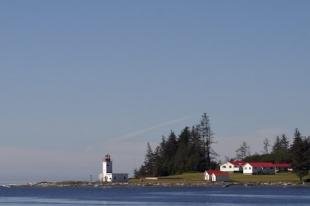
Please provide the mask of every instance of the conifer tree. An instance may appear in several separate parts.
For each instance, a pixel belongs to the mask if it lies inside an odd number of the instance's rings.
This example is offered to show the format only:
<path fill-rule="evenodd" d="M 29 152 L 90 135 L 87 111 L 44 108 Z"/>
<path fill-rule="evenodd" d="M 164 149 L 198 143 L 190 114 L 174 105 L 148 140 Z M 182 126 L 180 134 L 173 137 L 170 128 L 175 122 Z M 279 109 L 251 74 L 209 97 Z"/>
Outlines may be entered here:
<path fill-rule="evenodd" d="M 264 154 L 268 154 L 269 152 L 270 143 L 268 138 L 265 138 L 263 142 L 264 148 Z"/>
<path fill-rule="evenodd" d="M 274 144 L 272 153 L 274 162 L 288 162 L 290 161 L 289 148 L 289 142 L 287 137 L 284 133 L 281 137 L 277 136 L 277 137 Z"/>
<path fill-rule="evenodd" d="M 248 156 L 250 155 L 250 148 L 245 141 L 243 141 L 239 148 L 236 151 L 236 158 L 240 160 L 242 160 Z"/>
<path fill-rule="evenodd" d="M 144 176 L 164 176 L 171 175 L 188 171 L 203 171 L 207 169 L 216 167 L 216 162 L 212 161 L 212 159 L 215 153 L 210 146 L 214 143 L 212 132 L 210 128 L 209 117 L 204 113 L 200 125 L 191 128 L 187 127 L 183 129 L 178 137 L 171 131 L 167 138 L 163 136 L 161 142 L 153 151 L 149 143 L 148 143 L 144 162 L 139 169 L 135 169 L 135 176 L 139 177 Z"/>
<path fill-rule="evenodd" d="M 209 117 L 205 112 L 202 116 L 200 123 L 197 127 L 198 127 L 200 137 L 201 137 L 204 143 L 204 153 L 206 165 L 206 169 L 210 169 L 212 166 L 212 160 L 215 155 L 216 157 L 216 154 L 211 145 L 215 143 L 213 133 L 211 129 Z"/>
<path fill-rule="evenodd" d="M 272 149 L 273 149 L 273 153 L 277 152 L 277 151 L 281 150 L 281 141 L 279 136 L 277 136 Z"/>
<path fill-rule="evenodd" d="M 303 181 L 303 177 L 307 175 L 309 172 L 310 167 L 309 164 L 310 164 L 309 160 L 309 156 L 306 155 L 309 154 L 309 141 L 301 136 L 301 134 L 298 129 L 295 129 L 295 131 L 293 143 L 290 149 L 291 151 L 292 157 L 293 163 L 292 161 L 293 170 L 299 178 L 301 183 Z"/>
<path fill-rule="evenodd" d="M 154 174 L 155 160 L 155 156 L 152 150 L 150 143 L 147 143 L 147 148 L 145 160 L 144 164 L 145 170 L 145 174 L 149 176 L 153 176 Z"/>
<path fill-rule="evenodd" d="M 178 172 L 179 173 L 180 173 L 191 170 L 190 169 L 189 160 L 188 158 L 190 150 L 189 148 L 190 140 L 190 132 L 188 127 L 185 127 L 181 133 L 178 140 L 178 148 L 177 150 L 175 159 L 176 163 L 176 168 Z"/>

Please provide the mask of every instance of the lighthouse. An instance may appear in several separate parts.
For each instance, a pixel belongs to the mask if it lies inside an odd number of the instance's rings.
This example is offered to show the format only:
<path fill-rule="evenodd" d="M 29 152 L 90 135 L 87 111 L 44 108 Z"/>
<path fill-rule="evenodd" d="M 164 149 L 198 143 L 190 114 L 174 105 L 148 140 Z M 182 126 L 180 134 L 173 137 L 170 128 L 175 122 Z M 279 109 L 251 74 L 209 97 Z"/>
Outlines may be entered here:
<path fill-rule="evenodd" d="M 102 163 L 102 181 L 107 182 L 111 182 L 113 177 L 112 176 L 112 162 L 111 158 L 109 154 L 107 154 L 104 159 Z"/>
<path fill-rule="evenodd" d="M 103 160 L 102 163 L 102 172 L 99 176 L 100 181 L 103 182 L 127 182 L 128 180 L 128 174 L 126 173 L 113 173 L 113 166 L 111 157 L 108 153 Z"/>

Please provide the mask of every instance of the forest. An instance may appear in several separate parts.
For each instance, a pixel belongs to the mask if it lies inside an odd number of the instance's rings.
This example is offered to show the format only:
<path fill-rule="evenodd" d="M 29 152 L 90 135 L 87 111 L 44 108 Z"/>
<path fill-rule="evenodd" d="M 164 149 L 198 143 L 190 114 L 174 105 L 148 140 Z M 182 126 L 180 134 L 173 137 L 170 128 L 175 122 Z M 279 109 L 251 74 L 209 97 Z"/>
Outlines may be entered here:
<path fill-rule="evenodd" d="M 134 171 L 135 177 L 150 177 L 165 176 L 184 173 L 185 172 L 202 172 L 209 169 L 217 169 L 221 163 L 218 159 L 218 154 L 213 150 L 213 145 L 216 141 L 214 134 L 211 128 L 209 116 L 204 112 L 198 124 L 191 127 L 186 126 L 177 136 L 172 130 L 167 137 L 163 136 L 160 143 L 153 149 L 148 142 L 144 162 L 139 168 Z M 241 143 L 240 147 L 235 150 L 235 157 L 226 157 L 227 161 L 236 159 L 248 162 L 254 161 L 280 163 L 284 162 L 292 164 L 293 170 L 300 179 L 309 174 L 310 166 L 310 136 L 306 137 L 300 133 L 299 129 L 296 129 L 292 138 L 292 142 L 290 142 L 288 136 L 284 134 L 276 137 L 272 145 L 268 138 L 265 138 L 262 143 L 263 152 L 251 154 L 250 147 L 245 141 Z"/>

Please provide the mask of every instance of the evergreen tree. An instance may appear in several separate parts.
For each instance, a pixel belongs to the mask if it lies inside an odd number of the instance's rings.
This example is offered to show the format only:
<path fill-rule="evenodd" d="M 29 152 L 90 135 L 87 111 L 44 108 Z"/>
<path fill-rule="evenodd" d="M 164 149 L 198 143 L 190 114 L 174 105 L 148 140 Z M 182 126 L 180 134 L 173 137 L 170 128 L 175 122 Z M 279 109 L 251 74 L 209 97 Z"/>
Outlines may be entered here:
<path fill-rule="evenodd" d="M 209 117 L 205 112 L 202 116 L 200 123 L 198 126 L 199 134 L 204 142 L 204 153 L 206 165 L 206 169 L 210 169 L 212 166 L 212 160 L 215 155 L 216 157 L 216 154 L 214 150 L 212 148 L 212 144 L 214 144 L 215 143 L 213 133 L 211 129 Z"/>
<path fill-rule="evenodd" d="M 245 141 L 244 141 L 236 151 L 236 158 L 240 160 L 242 160 L 246 158 L 246 157 L 250 155 L 250 148 Z"/>
<path fill-rule="evenodd" d="M 305 142 L 305 155 L 304 153 L 305 159 L 305 166 L 308 171 L 309 174 L 310 172 L 310 136 L 309 136 L 305 139 L 304 144 Z"/>
<path fill-rule="evenodd" d="M 281 137 L 277 136 L 277 137 L 274 144 L 272 153 L 274 162 L 290 162 L 291 159 L 289 153 L 289 142 L 287 137 L 284 133 Z"/>
<path fill-rule="evenodd" d="M 301 134 L 297 128 L 295 131 L 293 143 L 290 150 L 291 150 L 292 157 L 293 163 L 292 161 L 293 170 L 299 178 L 301 182 L 303 181 L 303 177 L 307 175 L 309 172 L 310 166 L 309 159 L 309 155 L 307 157 L 307 154 L 309 154 L 309 141 L 308 139 L 302 137 Z"/>
<path fill-rule="evenodd" d="M 248 162 L 255 161 L 262 161 L 278 163 L 286 162 L 288 163 L 292 163 L 292 166 L 295 168 L 296 174 L 301 176 L 303 173 L 307 173 L 307 167 L 309 171 L 310 165 L 310 137 L 306 138 L 302 137 L 298 129 L 295 130 L 294 140 L 291 146 L 289 148 L 289 142 L 287 136 L 283 134 L 281 137 L 279 135 L 275 140 L 272 150 L 272 152 L 267 154 L 255 154 L 247 157 L 243 160 Z"/>
<path fill-rule="evenodd" d="M 151 146 L 148 142 L 147 144 L 147 148 L 144 162 L 139 169 L 135 169 L 134 173 L 135 177 L 150 176 L 154 176 L 155 174 L 156 159 L 155 155 L 152 150 Z"/>
<path fill-rule="evenodd" d="M 206 168 L 206 163 L 204 149 L 204 143 L 203 139 L 199 136 L 199 132 L 197 128 L 193 126 L 191 132 L 191 144 L 190 153 L 192 169 L 194 171 L 204 171 Z"/>
<path fill-rule="evenodd" d="M 280 144 L 281 144 L 281 148 L 282 150 L 287 152 L 289 149 L 289 142 L 287 137 L 284 133 L 281 137 Z"/>
<path fill-rule="evenodd" d="M 281 150 L 281 141 L 279 136 L 277 136 L 275 142 L 273 146 L 273 151 L 272 152 L 274 153 L 280 150 Z"/>
<path fill-rule="evenodd" d="M 175 165 L 175 157 L 177 150 L 178 144 L 176 135 L 171 131 L 169 135 L 167 140 L 165 142 L 161 144 L 161 153 L 160 158 L 162 159 L 162 163 L 160 172 L 160 176 L 165 176 L 171 174 L 175 174 L 176 170 Z"/>
<path fill-rule="evenodd" d="M 147 147 L 146 156 L 144 164 L 145 170 L 145 174 L 149 176 L 153 176 L 154 174 L 155 160 L 155 156 L 152 150 L 150 143 L 147 143 Z"/>
<path fill-rule="evenodd" d="M 147 145 L 147 149 L 144 162 L 139 169 L 135 169 L 135 177 L 152 176 L 164 176 L 171 175 L 188 171 L 203 171 L 210 168 L 215 168 L 218 164 L 212 160 L 215 153 L 210 146 L 214 143 L 212 132 L 210 128 L 209 119 L 205 113 L 199 126 L 190 128 L 186 127 L 182 130 L 181 134 L 177 137 L 174 132 L 171 131 L 167 138 L 163 136 L 161 142 L 153 151 L 149 143 Z"/>
<path fill-rule="evenodd" d="M 268 138 L 265 138 L 263 142 L 264 148 L 264 154 L 268 154 L 269 152 L 270 143 Z"/>
<path fill-rule="evenodd" d="M 190 150 L 189 147 L 190 139 L 190 135 L 191 135 L 188 127 L 185 127 L 181 133 L 178 140 L 178 148 L 176 154 L 175 160 L 177 172 L 180 173 L 187 171 L 190 171 L 189 159 L 188 158 Z"/>

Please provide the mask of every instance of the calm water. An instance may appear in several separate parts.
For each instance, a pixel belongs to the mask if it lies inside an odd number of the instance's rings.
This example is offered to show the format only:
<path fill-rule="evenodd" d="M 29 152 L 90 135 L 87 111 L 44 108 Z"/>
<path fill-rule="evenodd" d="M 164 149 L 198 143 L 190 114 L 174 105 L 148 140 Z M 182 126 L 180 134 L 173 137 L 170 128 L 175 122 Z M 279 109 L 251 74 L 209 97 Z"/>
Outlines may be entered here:
<path fill-rule="evenodd" d="M 81 205 L 162 205 L 160 206 L 169 205 L 214 205 L 218 206 L 251 205 L 310 205 L 310 188 L 300 188 L 290 187 L 286 188 L 276 187 L 240 187 L 235 186 L 226 188 L 216 187 L 197 187 L 193 188 L 185 187 L 171 187 L 167 188 L 155 187 L 124 187 L 102 188 L 0 188 L 0 205 L 8 205 L 12 206 L 29 205 L 41 206 L 52 205 L 62 206 Z"/>

